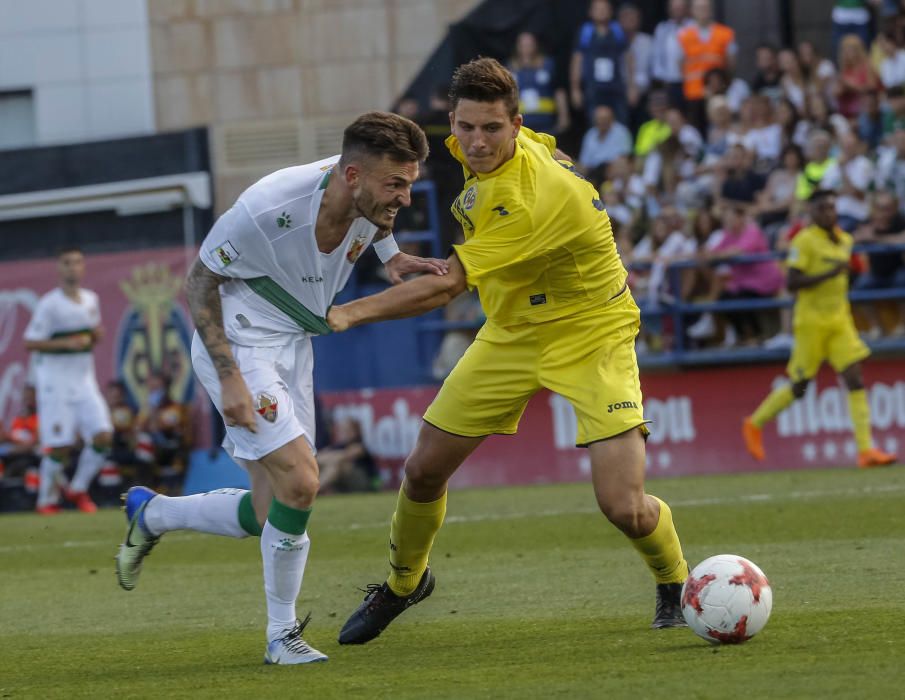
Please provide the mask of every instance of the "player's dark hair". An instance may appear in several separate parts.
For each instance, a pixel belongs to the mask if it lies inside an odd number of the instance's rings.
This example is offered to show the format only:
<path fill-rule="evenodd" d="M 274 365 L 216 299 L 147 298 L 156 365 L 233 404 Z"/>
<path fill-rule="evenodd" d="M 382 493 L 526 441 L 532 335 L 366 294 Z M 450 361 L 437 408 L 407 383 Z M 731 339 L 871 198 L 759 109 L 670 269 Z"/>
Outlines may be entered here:
<path fill-rule="evenodd" d="M 823 200 L 829 197 L 835 197 L 837 193 L 833 190 L 827 189 L 816 189 L 808 198 L 808 202 L 813 205 L 818 203 Z"/>
<path fill-rule="evenodd" d="M 514 118 L 518 113 L 519 94 L 517 85 L 512 74 L 496 60 L 491 58 L 478 58 L 458 67 L 453 74 L 449 95 L 451 107 L 454 111 L 460 100 L 465 99 L 481 102 L 490 102 L 503 101 L 510 117 Z"/>
<path fill-rule="evenodd" d="M 419 126 L 407 118 L 388 112 L 373 111 L 361 115 L 345 129 L 343 136 L 341 161 L 345 162 L 357 156 L 368 155 L 379 157 L 386 155 L 392 160 L 400 163 L 423 162 L 428 156 L 428 144 L 425 134 Z"/>
<path fill-rule="evenodd" d="M 79 246 L 75 245 L 66 245 L 57 249 L 56 256 L 58 258 L 70 253 L 75 253 L 84 254 L 83 250 Z"/>

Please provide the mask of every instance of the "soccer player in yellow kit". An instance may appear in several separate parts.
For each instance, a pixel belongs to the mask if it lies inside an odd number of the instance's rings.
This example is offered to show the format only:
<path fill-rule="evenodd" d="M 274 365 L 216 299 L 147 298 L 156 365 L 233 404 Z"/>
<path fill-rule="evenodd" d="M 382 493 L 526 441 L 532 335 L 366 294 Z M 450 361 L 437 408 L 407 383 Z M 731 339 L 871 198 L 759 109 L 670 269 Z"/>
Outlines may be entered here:
<path fill-rule="evenodd" d="M 414 451 L 408 457 L 390 533 L 390 574 L 385 584 L 369 586 L 365 600 L 344 625 L 338 641 L 344 644 L 364 643 L 378 636 L 398 614 L 431 594 L 436 582 L 427 562 L 433 541 L 444 519 L 448 479 L 489 434 L 514 434 L 529 397 L 546 387 L 570 400 L 578 417 L 578 444 L 589 449 L 595 493 L 601 512 L 628 537 L 655 577 L 657 600 L 653 628 L 684 626 L 679 597 L 688 570 L 668 505 L 644 491 L 646 430 L 634 343 L 639 327 L 639 312 L 626 285 L 627 275 L 616 250 L 609 219 L 594 187 L 576 174 L 551 137 L 522 128 L 515 79 L 496 60 L 484 58 L 458 67 L 452 80 L 449 150 L 464 166 L 467 182 L 452 208 L 465 233 L 465 243 L 453 247 L 447 275 L 414 279 L 385 292 L 331 309 L 327 320 L 336 332 L 368 322 L 418 315 L 443 305 L 468 288 L 477 288 L 488 320 L 427 409 Z"/>
<path fill-rule="evenodd" d="M 848 273 L 853 241 L 851 236 L 837 227 L 836 196 L 831 190 L 818 190 L 809 197 L 812 224 L 800 232 L 791 242 L 787 263 L 788 271 L 787 288 L 796 294 L 793 319 L 794 343 L 787 369 L 791 382 L 772 391 L 751 416 L 744 419 L 742 431 L 746 447 L 755 460 L 763 460 L 765 456 L 762 437 L 762 426 L 804 395 L 808 384 L 826 360 L 840 376 L 849 390 L 849 409 L 858 450 L 858 465 L 865 468 L 892 464 L 896 458 L 874 447 L 871 434 L 869 407 L 862 377 L 861 363 L 871 352 L 857 333 L 848 299 Z"/>

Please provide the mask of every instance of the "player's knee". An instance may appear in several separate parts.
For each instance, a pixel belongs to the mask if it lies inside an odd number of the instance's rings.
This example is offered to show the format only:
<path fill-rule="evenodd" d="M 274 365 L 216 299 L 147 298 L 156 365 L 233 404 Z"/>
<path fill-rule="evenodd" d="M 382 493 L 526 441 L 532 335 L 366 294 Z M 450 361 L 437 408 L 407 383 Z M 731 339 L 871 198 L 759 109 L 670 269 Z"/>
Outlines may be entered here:
<path fill-rule="evenodd" d="M 428 463 L 417 460 L 410 457 L 405 464 L 405 478 L 409 486 L 419 491 L 428 490 L 435 490 L 445 486 L 446 480 L 443 475 L 436 473 Z"/>
<path fill-rule="evenodd" d="M 809 381 L 805 380 L 793 383 L 791 388 L 793 396 L 796 400 L 804 397 Z"/>
<path fill-rule="evenodd" d="M 642 529 L 642 521 L 644 517 L 644 506 L 643 499 L 623 499 L 619 498 L 607 499 L 598 498 L 599 507 L 606 518 L 621 531 L 630 537 L 637 537 L 641 535 Z"/>
<path fill-rule="evenodd" d="M 319 488 L 319 481 L 316 472 L 303 466 L 287 471 L 279 486 L 279 495 L 278 499 L 286 505 L 296 508 L 307 508 L 311 506 Z"/>

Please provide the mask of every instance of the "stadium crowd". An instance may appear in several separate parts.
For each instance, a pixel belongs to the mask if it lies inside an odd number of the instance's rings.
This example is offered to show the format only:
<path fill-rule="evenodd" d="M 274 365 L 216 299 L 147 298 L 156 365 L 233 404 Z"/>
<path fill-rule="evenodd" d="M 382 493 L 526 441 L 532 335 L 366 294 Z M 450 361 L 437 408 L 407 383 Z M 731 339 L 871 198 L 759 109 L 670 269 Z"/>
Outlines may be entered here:
<path fill-rule="evenodd" d="M 646 318 L 638 351 L 669 349 L 677 331 L 661 321 L 672 302 L 786 298 L 780 254 L 807 223 L 805 201 L 816 188 L 836 190 L 839 225 L 861 243 L 903 245 L 905 236 L 905 0 L 840 0 L 827 9 L 833 19 L 832 56 L 823 56 L 807 40 L 792 46 L 758 45 L 753 78 L 747 81 L 736 73 L 736 29 L 715 21 L 712 0 L 668 0 L 668 17 L 645 34 L 642 12 L 630 2 L 591 0 L 587 21 L 578 30 L 568 71 L 560 71 L 534 34 L 519 33 L 508 64 L 519 85 L 525 126 L 558 136 L 564 145 L 574 133 L 576 167 L 598 187 L 608 211 L 623 260 L 631 271 L 630 284 Z M 683 331 L 685 347 L 762 345 L 786 348 L 790 343 L 788 311 L 778 308 L 690 317 Z M 461 183 L 459 172 L 448 164 L 442 140 L 448 132 L 441 88 L 424 114 L 412 98 L 401 101 L 406 115 L 422 123 L 431 138 L 432 166 L 426 174 L 437 182 L 441 202 L 451 201 Z M 851 273 L 853 290 L 905 288 L 905 263 L 900 249 L 853 256 Z M 858 315 L 867 337 L 905 336 L 905 318 L 893 301 L 894 313 L 881 316 L 868 305 Z M 731 262 L 736 256 L 759 255 L 753 262 Z M 568 72 L 568 84 L 557 84 L 556 76 Z"/>
<path fill-rule="evenodd" d="M 106 387 L 106 397 L 114 428 L 112 446 L 106 463 L 100 471 L 91 491 L 93 498 L 74 498 L 68 487 L 82 445 L 75 445 L 69 463 L 54 485 L 58 504 L 38 509 L 45 515 L 57 513 L 64 502 L 71 501 L 73 506 L 84 512 L 95 512 L 95 499 L 103 505 L 117 502 L 124 483 L 150 483 L 163 493 L 180 493 L 194 437 L 191 428 L 191 411 L 189 405 L 175 400 L 171 395 L 166 377 L 153 373 L 148 377 L 145 398 L 137 408 L 129 399 L 126 387 L 121 380 L 111 380 Z M 0 425 L 0 510 L 32 509 L 40 485 L 39 466 L 42 455 L 39 443 L 37 404 L 33 386 L 25 385 L 20 401 L 20 411 L 8 427 Z"/>

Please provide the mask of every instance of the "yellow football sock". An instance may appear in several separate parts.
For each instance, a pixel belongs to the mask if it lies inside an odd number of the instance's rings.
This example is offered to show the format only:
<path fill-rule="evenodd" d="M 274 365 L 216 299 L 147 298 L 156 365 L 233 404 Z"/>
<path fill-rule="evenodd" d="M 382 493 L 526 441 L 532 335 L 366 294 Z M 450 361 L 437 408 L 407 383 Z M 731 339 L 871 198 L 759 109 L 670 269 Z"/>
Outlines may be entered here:
<path fill-rule="evenodd" d="M 764 400 L 752 415 L 751 418 L 752 423 L 759 428 L 774 418 L 785 409 L 794 402 L 795 398 L 790 384 L 785 384 L 773 390 Z"/>
<path fill-rule="evenodd" d="M 392 591 L 400 596 L 409 595 L 415 590 L 427 566 L 430 552 L 435 535 L 439 530 L 445 517 L 447 497 L 445 493 L 441 498 L 433 502 L 421 503 L 412 501 L 406 496 L 403 486 L 400 490 L 394 515 L 391 522 L 390 545 L 390 564 L 392 569 L 387 581 Z"/>
<path fill-rule="evenodd" d="M 653 574 L 657 583 L 679 583 L 684 582 L 688 574 L 688 566 L 683 556 L 681 546 L 672 518 L 669 506 L 658 498 L 652 496 L 660 505 L 660 511 L 658 523 L 652 533 L 640 538 L 630 538 L 631 543 L 641 555 Z"/>
<path fill-rule="evenodd" d="M 849 409 L 854 435 L 859 452 L 869 449 L 873 447 L 870 422 L 870 412 L 866 392 L 864 389 L 850 391 L 848 395 Z"/>

